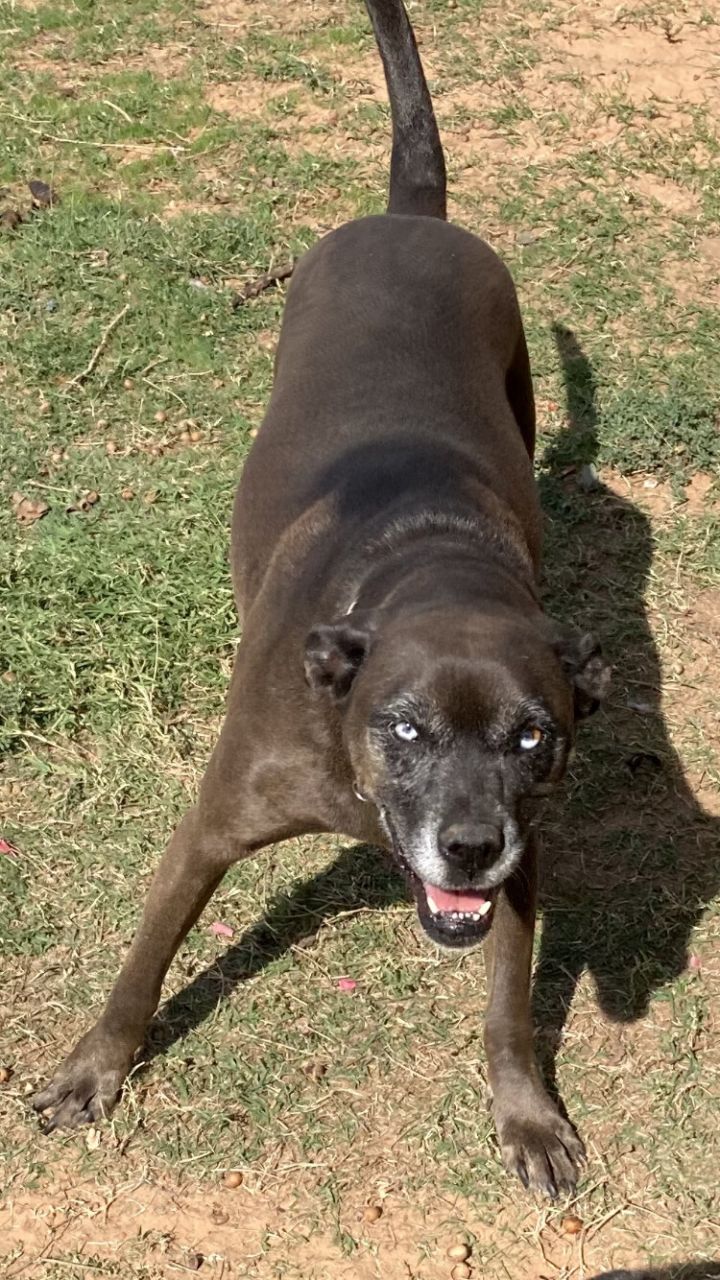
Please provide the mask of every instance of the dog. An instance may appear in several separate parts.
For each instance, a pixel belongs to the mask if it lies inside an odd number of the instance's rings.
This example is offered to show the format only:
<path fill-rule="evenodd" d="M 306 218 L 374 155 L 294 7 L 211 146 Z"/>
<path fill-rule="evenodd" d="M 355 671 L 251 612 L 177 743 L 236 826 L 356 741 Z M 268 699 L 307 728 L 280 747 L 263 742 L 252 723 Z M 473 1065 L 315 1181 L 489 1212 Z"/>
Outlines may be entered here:
<path fill-rule="evenodd" d="M 391 107 L 392 139 L 388 212 L 347 223 L 323 238 L 299 261 L 289 289 L 268 411 L 244 467 L 233 512 L 232 576 L 243 632 L 231 679 L 226 718 L 194 806 L 180 822 L 152 882 L 138 930 L 105 1009 L 33 1103 L 46 1116 L 45 1131 L 96 1121 L 111 1112 L 153 1014 L 170 961 L 231 864 L 270 844 L 306 833 L 335 832 L 388 849 L 407 877 L 423 930 L 440 946 L 464 949 L 487 939 L 489 986 L 485 1039 L 493 1112 L 503 1161 L 530 1189 L 552 1196 L 574 1187 L 583 1158 L 582 1142 L 546 1092 L 535 1061 L 529 995 L 537 881 L 534 824 L 540 803 L 562 779 L 578 721 L 592 712 L 606 691 L 609 670 L 593 637 L 561 627 L 544 614 L 537 591 L 542 520 L 533 473 L 535 414 L 528 354 L 516 295 L 509 272 L 485 242 L 446 221 L 446 176 L 442 146 L 417 47 L 402 0 L 365 0 L 384 66 Z"/>

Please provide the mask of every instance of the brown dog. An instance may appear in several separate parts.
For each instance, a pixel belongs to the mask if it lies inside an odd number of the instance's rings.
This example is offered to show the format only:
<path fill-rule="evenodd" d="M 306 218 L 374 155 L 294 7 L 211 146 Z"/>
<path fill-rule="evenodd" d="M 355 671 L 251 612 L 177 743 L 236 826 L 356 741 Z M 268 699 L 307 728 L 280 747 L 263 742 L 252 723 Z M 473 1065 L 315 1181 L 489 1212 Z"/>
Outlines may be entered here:
<path fill-rule="evenodd" d="M 193 810 L 181 822 L 157 871 L 135 940 L 99 1022 L 79 1043 L 34 1106 L 52 1112 L 47 1129 L 94 1120 L 112 1109 L 154 1011 L 169 962 L 231 864 L 270 843 L 308 832 L 335 831 L 389 848 L 407 873 L 425 931 L 439 944 L 468 947 L 489 935 L 490 995 L 485 1034 L 495 1118 L 504 1160 L 530 1186 L 550 1194 L 573 1186 L 583 1146 L 544 1090 L 535 1062 L 528 1002 L 537 872 L 531 824 L 538 802 L 562 776 L 578 718 L 591 712 L 603 691 L 608 672 L 591 637 L 567 634 L 544 616 L 536 591 L 541 519 L 533 476 L 534 410 L 528 358 L 515 292 L 508 272 L 486 244 L 445 222 L 445 169 L 438 132 L 412 32 L 401 0 L 367 0 L 386 73 L 394 123 L 389 213 L 348 224 L 322 240 L 301 260 L 289 291 L 269 412 L 245 466 L 233 517 L 233 570 L 243 635 L 232 679 L 226 721 Z"/>

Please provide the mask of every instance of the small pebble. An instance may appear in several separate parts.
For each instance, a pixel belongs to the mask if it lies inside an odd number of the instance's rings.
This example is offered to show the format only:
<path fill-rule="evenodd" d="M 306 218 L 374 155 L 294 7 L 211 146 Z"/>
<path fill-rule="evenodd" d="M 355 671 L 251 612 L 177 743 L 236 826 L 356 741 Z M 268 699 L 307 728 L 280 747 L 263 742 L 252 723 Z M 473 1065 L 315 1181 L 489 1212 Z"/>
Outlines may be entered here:
<path fill-rule="evenodd" d="M 451 1269 L 451 1276 L 452 1280 L 469 1280 L 472 1274 L 470 1266 L 464 1262 L 459 1262 Z"/>
<path fill-rule="evenodd" d="M 128 391 L 133 389 L 134 384 L 132 378 L 126 377 L 123 381 L 123 388 Z"/>
<path fill-rule="evenodd" d="M 167 412 L 163 410 L 160 410 L 154 414 L 154 420 L 158 423 L 162 424 L 166 422 L 168 417 Z"/>
<path fill-rule="evenodd" d="M 226 1173 L 223 1179 L 224 1186 L 228 1189 L 236 1189 L 242 1185 L 243 1179 L 243 1174 L 237 1170 L 233 1170 Z"/>
<path fill-rule="evenodd" d="M 12 1069 L 4 1066 L 0 1067 L 0 1086 L 8 1083 L 12 1077 L 13 1074 Z"/>
<path fill-rule="evenodd" d="M 379 1205 L 368 1205 L 363 1212 L 363 1220 L 367 1223 L 373 1223 L 379 1220 L 383 1214 L 383 1208 Z"/>
<path fill-rule="evenodd" d="M 250 437 L 253 438 L 253 439 L 257 437 L 258 433 L 258 428 L 252 428 L 249 433 Z"/>
<path fill-rule="evenodd" d="M 121 491 L 120 497 L 125 501 L 131 500 L 135 495 L 134 490 L 129 487 L 124 487 Z"/>
<path fill-rule="evenodd" d="M 561 1228 L 566 1234 L 575 1235 L 580 1233 L 584 1227 L 584 1223 L 582 1219 L 577 1216 L 572 1214 L 568 1214 L 561 1219 Z"/>
<path fill-rule="evenodd" d="M 467 1243 L 461 1242 L 448 1248 L 447 1252 L 447 1256 L 451 1261 L 460 1262 L 465 1262 L 471 1256 L 471 1248 Z"/>
<path fill-rule="evenodd" d="M 110 455 L 114 454 L 117 450 L 117 446 L 116 442 L 112 440 L 108 440 L 105 445 L 106 453 Z"/>
<path fill-rule="evenodd" d="M 194 429 L 189 432 L 189 440 L 194 443 L 199 442 L 202 438 L 202 432 L 196 429 Z"/>

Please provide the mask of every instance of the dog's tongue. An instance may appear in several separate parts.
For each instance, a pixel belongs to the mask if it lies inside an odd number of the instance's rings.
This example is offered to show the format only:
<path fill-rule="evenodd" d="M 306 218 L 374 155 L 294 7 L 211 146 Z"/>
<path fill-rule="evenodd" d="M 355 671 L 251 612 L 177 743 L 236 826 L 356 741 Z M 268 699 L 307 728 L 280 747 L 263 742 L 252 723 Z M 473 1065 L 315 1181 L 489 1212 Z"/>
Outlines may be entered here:
<path fill-rule="evenodd" d="M 447 913 L 456 912 L 473 913 L 478 912 L 487 900 L 486 895 L 479 891 L 466 890 L 462 891 L 450 891 L 425 883 L 424 888 L 429 902 L 440 912 Z"/>

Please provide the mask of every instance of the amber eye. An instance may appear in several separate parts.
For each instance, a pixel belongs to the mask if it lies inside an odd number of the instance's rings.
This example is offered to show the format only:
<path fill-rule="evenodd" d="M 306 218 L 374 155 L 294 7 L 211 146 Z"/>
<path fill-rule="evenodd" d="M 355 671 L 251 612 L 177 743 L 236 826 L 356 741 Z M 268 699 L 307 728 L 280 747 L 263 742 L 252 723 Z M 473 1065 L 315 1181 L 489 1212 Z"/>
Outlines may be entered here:
<path fill-rule="evenodd" d="M 523 730 L 519 740 L 519 745 L 522 750 L 529 751 L 537 747 L 542 741 L 544 737 L 543 729 L 536 725 L 532 725 Z"/>

